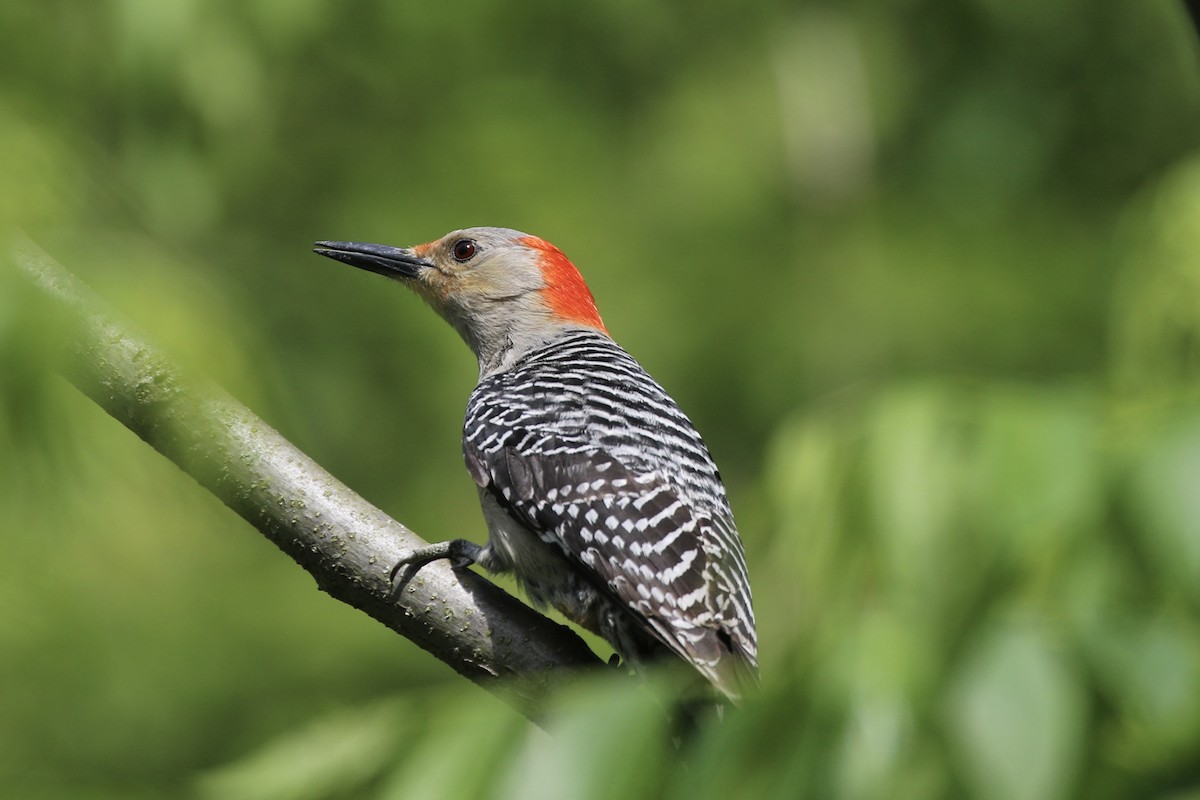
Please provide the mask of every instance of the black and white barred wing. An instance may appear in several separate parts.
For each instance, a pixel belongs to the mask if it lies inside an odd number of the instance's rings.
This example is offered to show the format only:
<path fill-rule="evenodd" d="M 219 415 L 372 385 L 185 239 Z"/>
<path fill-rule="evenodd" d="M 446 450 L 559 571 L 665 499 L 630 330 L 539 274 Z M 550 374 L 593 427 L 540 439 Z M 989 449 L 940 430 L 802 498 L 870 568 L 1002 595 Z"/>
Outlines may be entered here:
<path fill-rule="evenodd" d="M 749 605 L 743 558 L 721 544 L 731 535 L 740 549 L 730 520 L 717 519 L 690 506 L 660 473 L 635 473 L 606 451 L 588 443 L 569 442 L 542 432 L 512 430 L 505 446 L 487 453 L 466 446 L 467 465 L 473 476 L 514 517 L 595 577 L 597 586 L 642 620 L 648 634 L 688 661 L 726 692 L 735 696 L 757 665 L 752 631 L 747 631 L 734 597 Z"/>

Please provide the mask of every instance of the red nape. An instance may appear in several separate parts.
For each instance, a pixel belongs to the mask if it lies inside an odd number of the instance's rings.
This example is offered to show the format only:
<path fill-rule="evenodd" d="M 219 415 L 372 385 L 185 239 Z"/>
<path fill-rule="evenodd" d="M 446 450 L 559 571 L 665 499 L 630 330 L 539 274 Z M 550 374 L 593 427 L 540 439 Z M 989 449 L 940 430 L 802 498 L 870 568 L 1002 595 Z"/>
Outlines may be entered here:
<path fill-rule="evenodd" d="M 557 247 L 535 236 L 527 236 L 520 240 L 522 244 L 540 252 L 539 263 L 547 285 L 542 291 L 550 308 L 565 320 L 597 328 L 604 333 L 608 333 L 599 314 L 592 294 L 575 266 Z"/>

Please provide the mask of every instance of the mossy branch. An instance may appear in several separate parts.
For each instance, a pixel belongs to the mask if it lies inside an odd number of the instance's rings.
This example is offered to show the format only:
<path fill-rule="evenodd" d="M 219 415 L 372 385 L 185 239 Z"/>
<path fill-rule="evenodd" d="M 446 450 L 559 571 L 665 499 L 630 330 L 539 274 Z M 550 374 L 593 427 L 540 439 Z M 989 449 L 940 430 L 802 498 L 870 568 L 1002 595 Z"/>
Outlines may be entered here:
<path fill-rule="evenodd" d="M 600 664 L 576 633 L 545 618 L 477 574 L 438 563 L 426 565 L 396 592 L 389 581 L 389 570 L 405 552 L 427 543 L 343 485 L 230 395 L 210 383 L 187 376 L 104 304 L 92 291 L 23 235 L 12 250 L 15 264 L 66 319 L 66 358 L 61 362 L 64 377 L 116 419 L 190 475 L 313 575 L 320 589 L 371 616 L 439 658 L 462 675 L 492 691 L 532 719 L 545 692 L 568 671 Z"/>

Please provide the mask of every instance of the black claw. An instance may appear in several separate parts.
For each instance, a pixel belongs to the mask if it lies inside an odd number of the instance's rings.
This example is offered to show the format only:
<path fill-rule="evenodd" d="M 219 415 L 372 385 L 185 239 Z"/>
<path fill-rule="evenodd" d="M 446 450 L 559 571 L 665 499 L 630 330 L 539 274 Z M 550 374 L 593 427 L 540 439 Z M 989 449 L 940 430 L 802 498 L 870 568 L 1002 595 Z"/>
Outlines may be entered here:
<path fill-rule="evenodd" d="M 394 584 L 398 573 L 399 573 L 402 568 L 408 565 L 405 560 L 402 559 L 393 566 L 389 572 L 389 583 Z"/>
<path fill-rule="evenodd" d="M 461 568 L 474 564 L 481 549 L 479 545 L 464 539 L 457 539 L 437 543 L 416 549 L 400 559 L 392 568 L 389 574 L 389 582 L 394 583 L 397 575 L 403 567 L 412 567 L 414 572 L 434 560 L 449 559 L 453 568 Z"/>

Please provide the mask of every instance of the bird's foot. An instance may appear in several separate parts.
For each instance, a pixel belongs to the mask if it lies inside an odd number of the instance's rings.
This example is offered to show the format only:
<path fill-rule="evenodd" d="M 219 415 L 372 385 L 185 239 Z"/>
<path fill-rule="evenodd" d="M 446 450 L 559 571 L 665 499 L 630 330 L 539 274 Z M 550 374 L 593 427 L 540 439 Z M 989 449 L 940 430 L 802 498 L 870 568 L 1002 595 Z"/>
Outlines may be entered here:
<path fill-rule="evenodd" d="M 460 568 L 468 566 L 476 562 L 482 550 L 480 545 L 465 539 L 455 539 L 428 545 L 411 551 L 400 559 L 392 568 L 389 574 L 389 581 L 394 582 L 398 573 L 406 567 L 411 567 L 414 571 L 435 560 L 450 559 L 452 568 Z"/>

